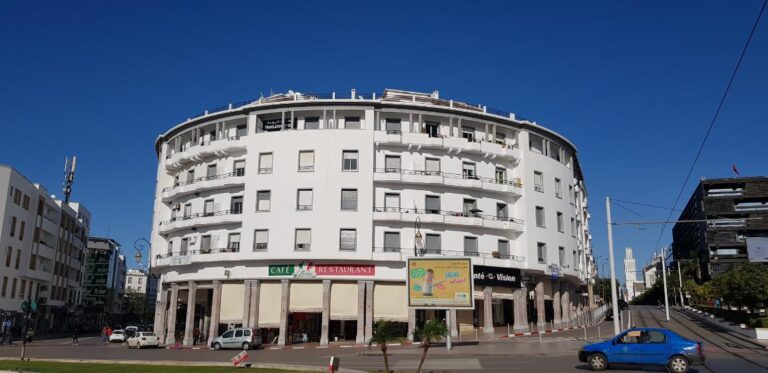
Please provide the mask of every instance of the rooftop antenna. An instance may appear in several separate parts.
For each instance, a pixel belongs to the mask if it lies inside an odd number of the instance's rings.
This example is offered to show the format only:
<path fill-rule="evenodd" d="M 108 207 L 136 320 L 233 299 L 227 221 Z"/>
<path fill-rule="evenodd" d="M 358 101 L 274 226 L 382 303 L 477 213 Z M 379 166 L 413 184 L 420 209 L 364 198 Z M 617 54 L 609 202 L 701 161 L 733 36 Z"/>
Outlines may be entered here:
<path fill-rule="evenodd" d="M 65 169 L 64 167 L 65 176 L 62 190 L 64 194 L 64 202 L 65 204 L 69 203 L 70 198 L 72 190 L 72 186 L 74 182 L 74 178 L 76 169 L 76 156 L 71 157 L 71 161 L 69 157 L 65 157 Z"/>

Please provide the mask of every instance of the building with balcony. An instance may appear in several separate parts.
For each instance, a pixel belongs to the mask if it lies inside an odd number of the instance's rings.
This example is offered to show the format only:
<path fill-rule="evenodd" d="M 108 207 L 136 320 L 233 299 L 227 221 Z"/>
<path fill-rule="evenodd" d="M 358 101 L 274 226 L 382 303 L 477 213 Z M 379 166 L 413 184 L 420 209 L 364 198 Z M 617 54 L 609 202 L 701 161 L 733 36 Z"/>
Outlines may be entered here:
<path fill-rule="evenodd" d="M 21 331 L 21 303 L 28 299 L 37 301 L 39 310 L 32 315 L 31 326 L 38 332 L 60 331 L 69 330 L 71 322 L 76 322 L 78 315 L 78 306 L 81 302 L 85 247 L 90 225 L 91 216 L 87 209 L 77 202 L 64 202 L 55 198 L 40 184 L 33 183 L 12 167 L 0 165 L 0 251 L 2 258 L 0 265 L 0 307 Z"/>
<path fill-rule="evenodd" d="M 457 336 L 481 327 L 484 333 L 494 333 L 494 327 L 513 325 L 515 331 L 573 324 L 593 302 L 588 279 L 593 275 L 587 194 L 575 146 L 556 132 L 510 113 L 441 98 L 437 92 L 430 94 L 393 90 L 378 94 L 358 94 L 354 89 L 348 94 L 305 94 L 291 92 L 211 110 L 180 123 L 156 139 L 158 163 L 152 239 L 152 272 L 159 276 L 155 329 L 169 343 L 191 344 L 195 328 L 208 340 L 227 327 L 241 325 L 262 329 L 263 340 L 281 345 L 306 341 L 350 340 L 362 343 L 370 338 L 374 321 L 385 319 L 400 323 L 403 336 L 412 337 L 414 328 L 429 318 L 444 317 L 445 311 L 409 310 L 406 303 L 405 260 L 416 255 L 431 257 L 470 257 L 478 270 L 504 272 L 518 281 L 476 287 L 474 311 L 455 311 L 450 331 Z"/>
<path fill-rule="evenodd" d="M 701 180 L 678 220 L 688 221 L 676 223 L 673 229 L 673 254 L 675 260 L 693 260 L 697 262 L 697 281 L 707 281 L 717 274 L 726 271 L 735 264 L 753 261 L 766 261 L 764 254 L 760 257 L 750 256 L 750 252 L 755 253 L 760 246 L 765 247 L 768 242 L 768 177 L 741 177 L 739 178 L 709 179 Z"/>
<path fill-rule="evenodd" d="M 119 319 L 119 315 L 124 313 L 123 295 L 125 291 L 126 269 L 125 256 L 121 255 L 121 247 L 119 243 L 111 238 L 89 237 L 86 261 L 83 300 L 83 305 L 85 316 L 82 321 L 89 327 L 98 329 L 100 326 L 109 325 L 114 321 Z"/>

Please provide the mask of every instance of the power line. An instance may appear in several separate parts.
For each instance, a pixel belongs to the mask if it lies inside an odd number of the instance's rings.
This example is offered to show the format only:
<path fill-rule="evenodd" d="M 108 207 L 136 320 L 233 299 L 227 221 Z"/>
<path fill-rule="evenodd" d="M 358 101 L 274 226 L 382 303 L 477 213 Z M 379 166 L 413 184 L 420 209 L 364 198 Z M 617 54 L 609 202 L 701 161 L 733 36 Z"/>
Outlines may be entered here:
<path fill-rule="evenodd" d="M 677 211 L 681 211 L 681 210 L 650 204 L 638 202 L 623 200 L 611 198 L 612 203 L 614 201 L 625 203 L 626 203 L 643 206 L 666 210 Z"/>
<path fill-rule="evenodd" d="M 646 217 L 639 213 L 621 204 L 616 202 L 616 200 L 612 200 L 616 206 L 621 208 L 641 218 L 646 218 Z"/>
<path fill-rule="evenodd" d="M 768 3 L 768 0 L 764 0 L 759 13 L 755 21 L 748 37 L 739 57 L 736 65 L 731 75 L 728 83 L 702 141 L 692 164 L 688 172 L 672 207 L 674 209 L 677 205 L 683 193 L 693 171 L 699 159 L 705 145 L 718 118 L 725 101 L 731 88 L 733 82 L 751 42 L 760 20 Z M 667 224 L 663 224 L 656 245 L 657 248 L 664 233 Z M 667 220 L 671 218 L 673 211 L 670 211 Z"/>

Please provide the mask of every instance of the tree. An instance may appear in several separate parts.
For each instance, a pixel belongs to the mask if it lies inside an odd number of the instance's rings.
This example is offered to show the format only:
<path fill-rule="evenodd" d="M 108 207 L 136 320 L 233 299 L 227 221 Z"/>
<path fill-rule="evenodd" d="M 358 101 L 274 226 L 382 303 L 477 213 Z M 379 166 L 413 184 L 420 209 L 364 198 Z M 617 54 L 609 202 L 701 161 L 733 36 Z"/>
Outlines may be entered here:
<path fill-rule="evenodd" d="M 146 296 L 144 293 L 129 289 L 125 294 L 129 321 L 138 321 L 143 322 L 151 317 Z"/>
<path fill-rule="evenodd" d="M 384 360 L 385 370 L 386 373 L 390 373 L 387 350 L 387 344 L 395 342 L 400 339 L 397 335 L 397 331 L 394 324 L 386 320 L 376 321 L 374 327 L 373 334 L 368 344 L 369 348 L 373 343 L 378 344 L 382 352 Z"/>
<path fill-rule="evenodd" d="M 712 282 L 716 292 L 728 303 L 737 305 L 740 310 L 743 306 L 752 309 L 762 307 L 768 305 L 768 266 L 761 263 L 745 263 L 736 266 L 726 272 L 716 275 Z"/>
<path fill-rule="evenodd" d="M 427 353 L 432 341 L 440 340 L 446 337 L 448 332 L 446 325 L 442 320 L 433 319 L 426 322 L 423 328 L 417 330 L 415 334 L 416 338 L 421 340 L 423 350 L 420 361 L 418 366 L 417 373 L 421 373 L 422 366 L 426 358 Z"/>

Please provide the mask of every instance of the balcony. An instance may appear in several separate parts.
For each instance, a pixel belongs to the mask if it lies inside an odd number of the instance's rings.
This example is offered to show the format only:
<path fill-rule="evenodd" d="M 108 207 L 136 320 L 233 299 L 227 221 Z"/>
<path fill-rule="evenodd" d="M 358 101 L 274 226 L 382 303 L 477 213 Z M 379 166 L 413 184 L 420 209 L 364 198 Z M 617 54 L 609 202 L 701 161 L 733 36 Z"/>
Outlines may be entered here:
<path fill-rule="evenodd" d="M 495 251 L 491 253 L 479 251 L 472 252 L 445 250 L 430 250 L 422 249 L 419 253 L 420 257 L 471 257 L 473 264 L 507 267 L 524 267 L 527 259 L 525 256 L 509 255 L 500 255 Z M 415 251 L 414 247 L 374 247 L 371 259 L 378 260 L 404 261 L 408 258 L 415 257 Z"/>
<path fill-rule="evenodd" d="M 163 202 L 167 202 L 176 197 L 187 195 L 203 190 L 211 190 L 244 185 L 245 182 L 243 177 L 245 174 L 244 170 L 238 170 L 235 172 L 197 178 L 188 181 L 177 183 L 173 186 L 164 188 L 161 192 L 161 198 Z"/>
<path fill-rule="evenodd" d="M 27 269 L 22 272 L 22 277 L 38 281 L 46 282 L 50 282 L 52 279 L 52 272 L 50 268 L 47 268 L 40 263 L 35 269 Z"/>
<path fill-rule="evenodd" d="M 165 234 L 179 230 L 194 227 L 239 223 L 241 222 L 241 218 L 242 210 L 221 210 L 223 211 L 212 212 L 208 212 L 193 214 L 178 216 L 168 220 L 160 222 L 159 227 L 160 233 Z"/>
<path fill-rule="evenodd" d="M 246 144 L 245 140 L 238 137 L 231 137 L 229 138 L 216 140 L 209 142 L 201 142 L 178 151 L 166 158 L 165 163 L 166 170 L 170 172 L 178 171 L 184 167 L 197 162 L 202 162 L 215 157 L 222 157 L 232 155 L 246 150 Z"/>
<path fill-rule="evenodd" d="M 425 133 L 417 133 L 394 131 L 374 131 L 374 140 L 377 144 L 398 145 L 406 147 L 409 149 L 421 150 L 421 148 L 441 148 L 446 149 L 449 153 L 458 154 L 462 152 L 468 152 L 488 156 L 492 159 L 499 157 L 512 160 L 520 160 L 520 154 L 516 146 L 498 144 L 493 142 L 476 140 L 470 140 L 460 137 L 433 137 Z"/>
<path fill-rule="evenodd" d="M 38 246 L 38 250 L 37 255 L 51 260 L 55 260 L 56 250 L 52 247 L 42 241 L 40 241 Z"/>
<path fill-rule="evenodd" d="M 411 184 L 421 184 L 442 185 L 506 193 L 512 193 L 518 196 L 522 196 L 522 184 L 519 179 L 511 180 L 504 178 L 491 178 L 449 173 L 438 171 L 431 171 L 409 170 L 390 168 L 374 169 L 374 181 L 393 182 L 401 182 Z"/>
<path fill-rule="evenodd" d="M 491 229 L 510 230 L 522 232 L 524 228 L 524 224 L 523 220 L 509 217 L 478 213 L 435 210 L 430 210 L 407 208 L 381 207 L 375 207 L 373 217 L 374 221 L 396 221 L 415 222 L 417 218 L 423 223 L 430 223 L 478 227 Z"/>
<path fill-rule="evenodd" d="M 224 260 L 241 260 L 231 254 L 239 253 L 239 246 L 235 247 L 197 250 L 189 250 L 156 255 L 154 259 L 154 266 L 184 265 L 201 262 L 212 262 Z"/>

